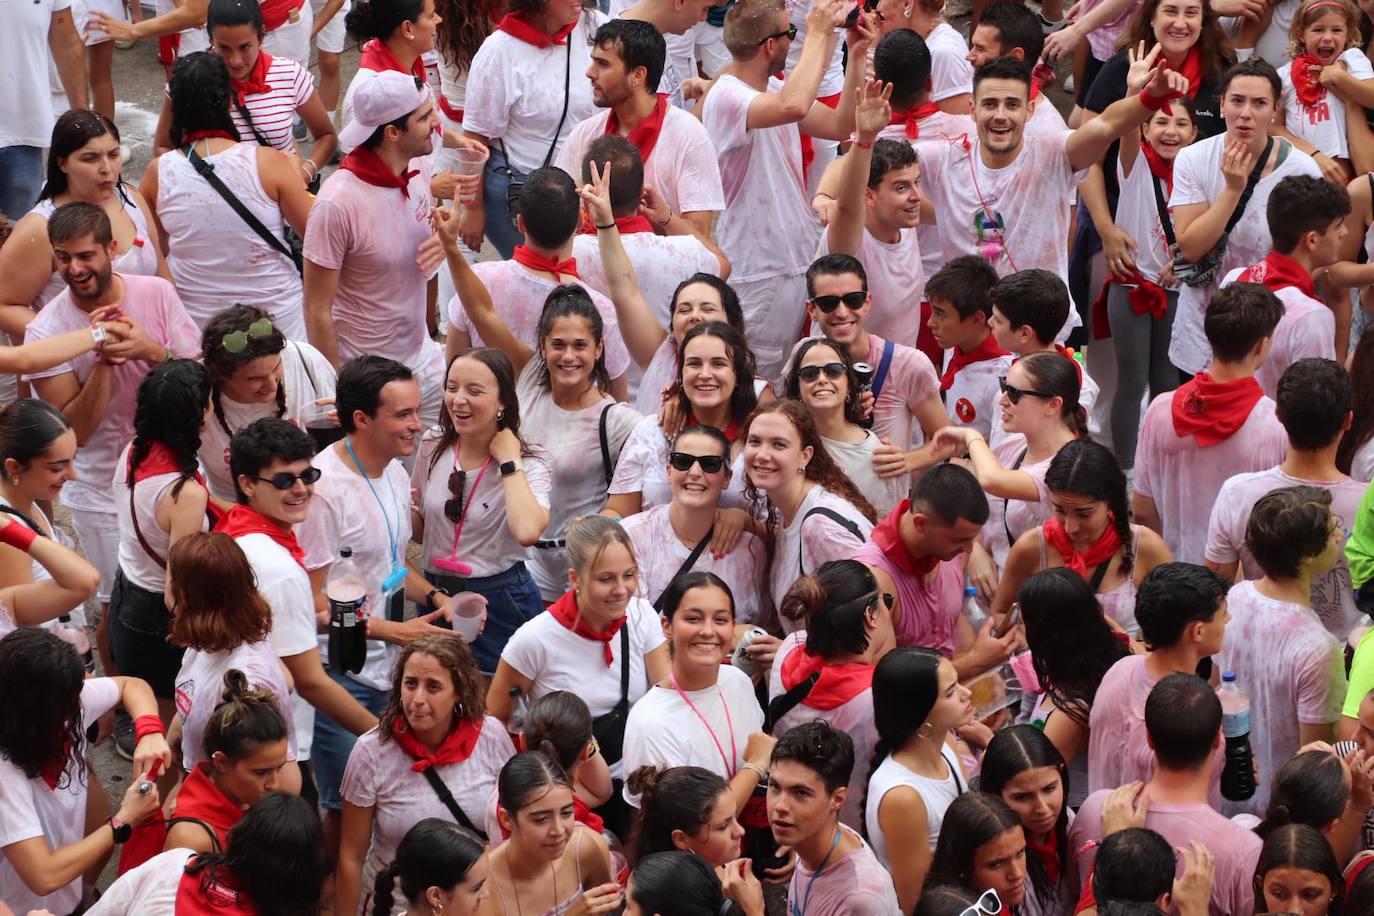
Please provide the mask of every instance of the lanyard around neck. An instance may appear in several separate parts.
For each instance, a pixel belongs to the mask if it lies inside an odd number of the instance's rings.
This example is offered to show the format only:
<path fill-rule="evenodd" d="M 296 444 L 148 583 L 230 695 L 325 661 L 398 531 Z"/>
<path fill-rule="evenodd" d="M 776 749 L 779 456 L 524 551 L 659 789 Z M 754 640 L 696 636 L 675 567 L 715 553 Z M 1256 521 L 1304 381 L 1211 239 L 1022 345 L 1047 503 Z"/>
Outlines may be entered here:
<path fill-rule="evenodd" d="M 841 831 L 838 826 L 831 846 L 826 855 L 808 881 L 803 897 L 802 905 L 799 909 L 794 900 L 790 905 L 792 916 L 804 916 L 809 906 L 809 902 L 814 883 L 824 870 L 838 845 L 841 835 Z"/>
<path fill-rule="evenodd" d="M 722 743 L 708 721 L 682 689 L 678 683 L 675 673 L 670 671 L 670 681 L 679 695 L 701 722 L 715 744 L 724 764 L 727 780 L 732 780 L 738 769 L 736 764 L 737 756 L 737 747 L 729 708 L 717 683 L 717 693 L 724 711 L 731 744 L 730 757 L 726 756 Z"/>
<path fill-rule="evenodd" d="M 400 515 L 401 509 L 396 503 L 394 489 L 388 479 L 387 486 L 398 513 L 395 533 L 385 506 L 364 467 L 357 456 L 351 444 L 350 437 L 345 436 L 344 441 L 345 447 L 363 479 L 367 484 L 383 516 L 387 531 L 391 561 L 393 568 L 399 565 L 398 554 L 399 533 L 401 520 Z M 382 477 L 385 478 L 385 470 Z"/>

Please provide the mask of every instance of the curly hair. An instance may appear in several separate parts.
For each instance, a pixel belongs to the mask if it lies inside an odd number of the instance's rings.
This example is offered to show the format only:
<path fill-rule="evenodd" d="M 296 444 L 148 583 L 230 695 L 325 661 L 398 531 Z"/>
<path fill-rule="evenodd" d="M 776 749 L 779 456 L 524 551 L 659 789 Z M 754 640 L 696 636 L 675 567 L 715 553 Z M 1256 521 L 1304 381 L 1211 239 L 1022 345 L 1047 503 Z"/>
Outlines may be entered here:
<path fill-rule="evenodd" d="M 1051 461 L 1045 476 L 1046 487 L 1051 491 L 1075 494 L 1107 503 L 1109 511 L 1109 523 L 1114 525 L 1121 540 L 1123 554 L 1120 566 L 1122 576 L 1130 574 L 1134 558 L 1134 546 L 1130 528 L 1130 506 L 1128 501 L 1126 477 L 1115 457 L 1109 449 L 1088 439 L 1077 439 L 1065 444 Z"/>
<path fill-rule="evenodd" d="M 250 326 L 262 320 L 272 321 L 268 312 L 254 305 L 236 304 L 225 309 L 212 317 L 203 330 L 201 345 L 204 364 L 210 375 L 212 408 L 217 421 L 231 439 L 234 434 L 229 428 L 221 403 L 221 387 L 242 367 L 260 358 L 282 353 L 286 346 L 286 337 L 273 323 L 269 334 L 254 337 L 248 333 Z M 285 378 L 278 381 L 276 388 L 276 417 L 283 417 L 287 408 Z M 244 336 L 245 347 L 237 352 L 230 352 L 225 346 L 226 337 L 240 333 Z"/>
<path fill-rule="evenodd" d="M 1199 49 L 1204 81 L 1210 83 L 1217 82 L 1223 71 L 1236 62 L 1237 57 L 1230 40 L 1221 27 L 1210 0 L 1200 0 L 1202 9 L 1202 24 L 1199 38 L 1195 46 Z M 1147 51 L 1153 49 L 1158 42 L 1154 32 L 1153 17 L 1164 0 L 1145 0 L 1115 45 L 1118 52 L 1135 47 L 1143 41 Z"/>
<path fill-rule="evenodd" d="M 1287 53 L 1290 58 L 1295 58 L 1306 52 L 1303 34 L 1312 24 L 1334 11 L 1342 13 L 1346 20 L 1347 33 L 1345 46 L 1342 50 L 1363 48 L 1364 42 L 1361 32 L 1361 13 L 1349 0 L 1306 0 L 1294 16 L 1290 29 Z"/>
<path fill-rule="evenodd" d="M 827 338 L 807 338 L 793 355 L 790 368 L 785 381 L 785 398 L 801 402 L 800 375 L 803 360 L 810 351 L 821 346 L 827 347 L 838 355 L 838 360 L 845 368 L 846 389 L 844 403 L 844 417 L 847 422 L 857 425 L 865 418 L 860 401 L 860 384 L 852 360 L 845 349 Z"/>
<path fill-rule="evenodd" d="M 198 51 L 179 58 L 174 67 L 167 87 L 170 103 L 170 138 L 172 148 L 181 148 L 186 135 L 195 131 L 208 130 L 222 131 L 238 141 L 240 136 L 230 114 L 233 93 L 230 76 L 226 65 L 218 55 L 205 51 Z"/>
<path fill-rule="evenodd" d="M 418 654 L 428 655 L 438 661 L 450 676 L 457 698 L 453 727 L 461 720 L 480 722 L 485 716 L 485 693 L 477 667 L 466 644 L 462 640 L 439 634 L 431 634 L 418 638 L 402 649 L 395 662 L 391 688 L 386 707 L 380 718 L 378 729 L 379 741 L 391 741 L 393 724 L 397 720 L 405 721 L 401 700 L 405 667 L 410 658 Z"/>
<path fill-rule="evenodd" d="M 74 648 L 46 629 L 23 626 L 0 639 L 0 695 L 6 699 L 0 706 L 0 754 L 31 779 L 59 771 L 57 789 L 67 789 L 75 778 L 84 783 L 87 771 L 84 758 L 85 736 L 81 695 L 85 669 Z"/>
<path fill-rule="evenodd" d="M 211 389 L 209 373 L 201 363 L 188 359 L 172 359 L 154 369 L 144 378 L 137 391 L 134 421 L 134 434 L 125 484 L 132 489 L 137 468 L 148 456 L 155 442 L 162 444 L 173 453 L 181 477 L 171 491 L 175 499 L 186 482 L 199 472 L 198 454 L 201 442 L 201 428 Z"/>
<path fill-rule="evenodd" d="M 754 389 L 755 367 L 755 357 L 746 344 L 741 333 L 731 325 L 718 321 L 708 321 L 691 328 L 685 335 L 677 353 L 677 363 L 678 403 L 685 416 L 693 416 L 692 405 L 686 391 L 687 386 L 683 382 L 686 353 L 689 344 L 701 337 L 716 337 L 724 343 L 732 364 L 735 377 L 734 386 L 729 402 L 731 420 L 742 428 L 747 427 L 746 419 L 757 404 L 757 396 Z"/>
<path fill-rule="evenodd" d="M 441 17 L 436 36 L 436 49 L 444 61 L 458 72 L 467 71 L 477 50 L 493 30 L 489 12 L 492 8 L 492 4 L 478 0 L 436 0 L 436 13 Z"/>

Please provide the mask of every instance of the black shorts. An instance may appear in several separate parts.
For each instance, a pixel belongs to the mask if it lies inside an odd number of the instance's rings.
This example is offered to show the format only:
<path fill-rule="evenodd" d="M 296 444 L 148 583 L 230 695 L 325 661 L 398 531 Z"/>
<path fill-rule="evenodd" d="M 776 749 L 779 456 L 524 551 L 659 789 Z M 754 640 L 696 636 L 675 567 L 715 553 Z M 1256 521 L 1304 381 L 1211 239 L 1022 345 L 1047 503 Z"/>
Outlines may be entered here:
<path fill-rule="evenodd" d="M 156 697 L 169 700 L 174 698 L 175 680 L 181 666 L 184 649 L 167 642 L 171 616 L 165 605 L 163 593 L 146 590 L 130 582 L 120 569 L 116 575 L 111 592 L 109 630 L 111 652 L 121 675 L 140 678 L 148 683 Z"/>

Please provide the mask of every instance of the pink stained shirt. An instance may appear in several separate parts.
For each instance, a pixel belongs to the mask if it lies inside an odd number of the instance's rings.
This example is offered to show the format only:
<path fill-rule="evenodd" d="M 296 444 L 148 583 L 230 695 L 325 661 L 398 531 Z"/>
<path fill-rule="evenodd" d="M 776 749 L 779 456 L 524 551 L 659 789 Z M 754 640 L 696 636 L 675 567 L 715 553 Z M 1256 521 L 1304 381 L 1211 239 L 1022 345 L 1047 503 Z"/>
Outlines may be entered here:
<path fill-rule="evenodd" d="M 908 347 L 915 347 L 921 323 L 920 305 L 925 285 L 920 245 L 916 228 L 901 229 L 896 243 L 881 242 L 866 227 L 861 233 L 859 243 L 853 254 L 864 267 L 872 297 L 872 304 L 865 324 L 869 330 Z M 829 235 L 827 230 L 821 234 L 816 254 L 818 258 L 831 252 Z"/>
<path fill-rule="evenodd" d="M 891 577 L 898 591 L 900 614 L 894 622 L 896 645 L 904 647 L 919 646 L 933 648 L 952 659 L 956 646 L 956 634 L 963 594 L 966 554 L 960 554 L 954 560 L 938 562 L 929 583 L 905 572 L 872 541 L 871 537 L 851 554 L 851 558 L 884 571 Z M 907 511 L 905 501 L 892 511 Z"/>
<path fill-rule="evenodd" d="M 1274 332 L 1272 347 L 1266 359 L 1254 374 L 1267 396 L 1276 399 L 1278 382 L 1284 371 L 1295 362 L 1303 358 L 1314 357 L 1336 360 L 1334 347 L 1335 327 L 1334 313 L 1321 301 L 1311 298 L 1295 287 L 1289 286 L 1278 290 L 1275 294 L 1284 307 L 1284 314 Z M 1223 288 L 1235 282 L 1244 268 L 1237 268 L 1226 275 L 1219 286 Z"/>
<path fill-rule="evenodd" d="M 843 857 L 827 862 L 823 869 L 815 872 L 798 859 L 788 889 L 788 901 L 797 913 L 833 916 L 900 916 L 901 910 L 890 874 L 880 863 L 870 847 L 851 829 L 842 825 L 838 828 L 862 845 Z"/>

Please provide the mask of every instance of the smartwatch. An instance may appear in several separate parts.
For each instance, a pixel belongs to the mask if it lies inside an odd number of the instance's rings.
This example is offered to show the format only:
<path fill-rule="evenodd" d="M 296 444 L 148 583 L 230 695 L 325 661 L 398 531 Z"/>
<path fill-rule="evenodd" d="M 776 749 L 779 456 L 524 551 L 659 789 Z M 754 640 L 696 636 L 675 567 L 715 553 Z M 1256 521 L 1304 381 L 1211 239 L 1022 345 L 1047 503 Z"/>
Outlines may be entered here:
<path fill-rule="evenodd" d="M 442 587 L 434 587 L 426 594 L 425 602 L 428 608 L 432 610 L 437 609 L 434 600 L 435 595 L 440 594 L 451 597 L 451 593 L 446 589 Z"/>
<path fill-rule="evenodd" d="M 111 816 L 108 821 L 109 826 L 112 828 L 115 845 L 121 845 L 130 839 L 133 829 L 132 825 L 120 821 L 117 817 Z"/>
<path fill-rule="evenodd" d="M 522 469 L 516 461 L 512 460 L 503 462 L 499 465 L 499 470 L 502 477 L 507 477 L 516 473 Z"/>

